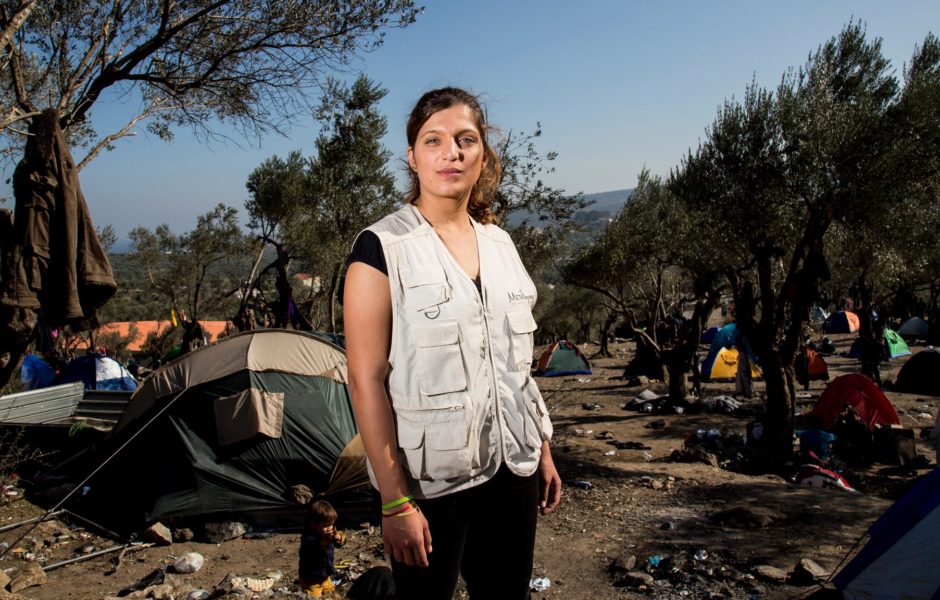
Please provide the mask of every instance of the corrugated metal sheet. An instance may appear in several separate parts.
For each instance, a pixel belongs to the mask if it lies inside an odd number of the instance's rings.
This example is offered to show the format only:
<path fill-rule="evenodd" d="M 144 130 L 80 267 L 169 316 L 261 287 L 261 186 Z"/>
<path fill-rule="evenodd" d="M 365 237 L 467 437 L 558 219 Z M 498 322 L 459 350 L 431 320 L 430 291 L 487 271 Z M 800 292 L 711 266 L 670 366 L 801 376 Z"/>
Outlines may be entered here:
<path fill-rule="evenodd" d="M 0 423 L 7 425 L 22 425 L 48 424 L 67 419 L 73 415 L 84 394 L 82 381 L 12 394 L 0 396 Z"/>
<path fill-rule="evenodd" d="M 96 419 L 114 424 L 124 412 L 133 392 L 129 391 L 98 391 L 86 390 L 83 398 L 77 407 L 74 416 L 89 419 Z"/>

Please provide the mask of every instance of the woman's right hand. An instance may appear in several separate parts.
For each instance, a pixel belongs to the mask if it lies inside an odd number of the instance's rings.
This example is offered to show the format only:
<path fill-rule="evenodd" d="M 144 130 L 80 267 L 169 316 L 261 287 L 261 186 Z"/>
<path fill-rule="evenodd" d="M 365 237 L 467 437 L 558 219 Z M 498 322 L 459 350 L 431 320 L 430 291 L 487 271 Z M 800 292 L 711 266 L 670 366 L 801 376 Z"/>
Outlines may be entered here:
<path fill-rule="evenodd" d="M 402 517 L 392 516 L 383 518 L 382 524 L 384 545 L 386 553 L 396 561 L 410 566 L 425 567 L 429 566 L 428 555 L 432 550 L 431 536 L 426 519 L 419 510 Z"/>

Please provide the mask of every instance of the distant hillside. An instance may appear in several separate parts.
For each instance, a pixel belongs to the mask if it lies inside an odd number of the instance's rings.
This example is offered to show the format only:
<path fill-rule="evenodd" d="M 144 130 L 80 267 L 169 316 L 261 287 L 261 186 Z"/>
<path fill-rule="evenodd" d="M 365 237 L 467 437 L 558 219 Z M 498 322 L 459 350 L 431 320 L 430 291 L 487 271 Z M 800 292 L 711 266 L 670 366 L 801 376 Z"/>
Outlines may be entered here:
<path fill-rule="evenodd" d="M 603 228 L 612 216 L 618 213 L 624 204 L 633 192 L 633 188 L 588 194 L 584 194 L 584 198 L 591 203 L 588 207 L 575 215 L 574 220 L 595 232 Z M 514 212 L 508 216 L 508 224 L 514 226 L 526 221 L 537 222 L 536 214 L 529 212 Z"/>
<path fill-rule="evenodd" d="M 614 214 L 620 210 L 626 201 L 632 194 L 634 190 L 632 188 L 589 194 L 585 194 L 586 199 L 594 202 L 588 210 L 605 211 Z"/>

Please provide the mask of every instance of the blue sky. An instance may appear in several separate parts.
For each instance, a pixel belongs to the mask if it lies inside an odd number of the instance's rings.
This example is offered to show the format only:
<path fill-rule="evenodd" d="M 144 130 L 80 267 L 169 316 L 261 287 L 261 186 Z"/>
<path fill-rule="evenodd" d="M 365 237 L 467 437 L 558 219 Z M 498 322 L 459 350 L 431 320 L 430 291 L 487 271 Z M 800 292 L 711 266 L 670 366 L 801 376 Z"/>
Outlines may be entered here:
<path fill-rule="evenodd" d="M 385 144 L 399 160 L 405 153 L 404 124 L 412 104 L 424 91 L 445 85 L 460 85 L 483 95 L 492 122 L 505 131 L 532 130 L 538 120 L 543 126 L 540 149 L 557 151 L 556 172 L 546 177 L 548 183 L 567 190 L 589 193 L 632 187 L 642 167 L 664 176 L 690 147 L 695 147 L 725 98 L 740 97 L 753 76 L 762 85 L 774 88 L 787 68 L 803 65 L 811 51 L 836 34 L 852 17 L 865 22 L 869 36 L 883 38 L 883 51 L 900 75 L 904 63 L 930 30 L 940 34 L 940 1 L 796 1 L 786 2 L 673 0 L 657 2 L 602 0 L 564 1 L 552 0 L 452 2 L 428 1 L 424 12 L 410 28 L 389 31 L 384 46 L 351 65 L 348 79 L 361 72 L 390 90 L 381 107 L 390 122 Z M 112 224 L 122 239 L 136 225 L 152 228 L 166 222 L 178 233 L 194 228 L 196 217 L 220 202 L 241 208 L 248 194 L 243 185 L 250 171 L 266 158 L 298 149 L 309 157 L 317 130 L 311 118 L 302 116 L 287 138 L 276 136 L 233 143 L 200 144 L 188 130 L 180 130 L 170 145 L 138 129 L 138 135 L 118 141 L 115 150 L 98 156 L 80 175 L 95 225 Z M 126 107 L 114 103 L 95 107 L 92 117 L 103 133 L 126 119 Z"/>

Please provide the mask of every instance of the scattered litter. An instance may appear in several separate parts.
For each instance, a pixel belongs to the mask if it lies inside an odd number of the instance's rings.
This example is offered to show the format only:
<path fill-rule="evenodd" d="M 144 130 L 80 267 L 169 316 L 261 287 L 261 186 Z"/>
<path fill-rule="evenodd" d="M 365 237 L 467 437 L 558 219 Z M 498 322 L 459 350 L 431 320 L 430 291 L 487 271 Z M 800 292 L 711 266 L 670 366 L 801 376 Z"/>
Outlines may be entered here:
<path fill-rule="evenodd" d="M 582 436 L 586 436 L 592 434 L 594 430 L 590 429 L 579 429 L 577 428 L 572 431 L 577 435 Z"/>
<path fill-rule="evenodd" d="M 582 408 L 586 410 L 599 410 L 604 407 L 602 407 L 602 405 L 595 403 L 588 402 L 584 402 L 583 404 L 582 402 Z"/>
<path fill-rule="evenodd" d="M 658 399 L 660 396 L 651 390 L 649 389 L 645 389 L 636 396 L 636 398 L 645 401 L 650 401 Z"/>
<path fill-rule="evenodd" d="M 593 489 L 594 485 L 590 482 L 585 480 L 568 480 L 567 485 L 574 487 L 582 489 L 587 490 Z"/>
<path fill-rule="evenodd" d="M 591 379 L 590 378 L 584 379 L 586 378 L 578 378 L 577 381 L 579 383 L 590 383 L 591 381 Z"/>
<path fill-rule="evenodd" d="M 725 395 L 721 395 L 712 397 L 703 398 L 701 402 L 704 409 L 714 412 L 721 412 L 731 414 L 738 410 L 742 407 L 742 403 L 733 397 Z"/>
<path fill-rule="evenodd" d="M 663 555 L 653 555 L 648 558 L 648 563 L 654 568 L 659 566 L 663 559 Z"/>
<path fill-rule="evenodd" d="M 545 577 L 539 578 L 534 578 L 530 580 L 530 590 L 537 592 L 543 592 L 549 589 L 551 584 L 549 578 Z"/>
<path fill-rule="evenodd" d="M 604 452 L 604 456 L 613 456 L 617 453 L 616 452 L 615 450 L 612 450 Z"/>
<path fill-rule="evenodd" d="M 595 439 L 602 440 L 614 440 L 615 438 L 614 434 L 610 431 L 602 431 L 595 436 Z"/>
<path fill-rule="evenodd" d="M 709 556 L 707 550 L 703 549 L 698 549 L 700 550 L 696 551 L 693 557 L 696 561 L 703 561 L 707 560 Z"/>

